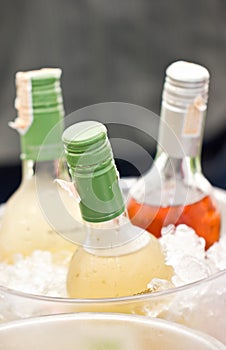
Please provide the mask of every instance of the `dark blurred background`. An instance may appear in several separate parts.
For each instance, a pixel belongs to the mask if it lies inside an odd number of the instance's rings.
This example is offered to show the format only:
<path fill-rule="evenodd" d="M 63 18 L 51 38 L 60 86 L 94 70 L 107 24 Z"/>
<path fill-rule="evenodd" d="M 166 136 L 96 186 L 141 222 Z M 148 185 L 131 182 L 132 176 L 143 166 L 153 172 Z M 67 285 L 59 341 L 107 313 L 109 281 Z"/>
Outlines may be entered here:
<path fill-rule="evenodd" d="M 226 189 L 226 71 L 225 67 L 226 57 L 226 0 L 220 0 L 107 0 L 41 0 L 37 1 L 25 0 L 0 0 L 0 183 L 0 202 L 4 202 L 20 183 L 21 173 L 19 154 L 19 135 L 8 127 L 8 122 L 13 120 L 16 115 L 14 107 L 15 90 L 14 79 L 16 71 L 35 69 L 43 67 L 61 67 L 63 71 L 62 82 L 65 108 L 67 114 L 79 108 L 100 102 L 117 101 L 132 103 L 145 107 L 159 114 L 162 88 L 165 68 L 172 62 L 179 59 L 194 61 L 207 67 L 211 74 L 210 98 L 205 131 L 202 156 L 203 172 L 213 185 Z M 136 169 L 125 161 L 117 159 L 117 164 L 122 176 L 137 175 Z M 146 145 L 145 136 L 140 135 L 142 145 L 154 156 L 155 149 Z M 144 163 L 143 172 L 151 165 Z"/>

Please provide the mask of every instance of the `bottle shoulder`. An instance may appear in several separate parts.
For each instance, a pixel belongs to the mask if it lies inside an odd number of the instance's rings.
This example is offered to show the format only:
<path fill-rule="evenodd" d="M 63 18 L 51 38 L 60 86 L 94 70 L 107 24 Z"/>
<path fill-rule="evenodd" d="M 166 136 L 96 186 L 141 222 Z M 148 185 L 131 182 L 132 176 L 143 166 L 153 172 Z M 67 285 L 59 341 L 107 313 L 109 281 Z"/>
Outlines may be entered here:
<path fill-rule="evenodd" d="M 173 159 L 162 153 L 154 162 L 151 168 L 144 176 L 140 177 L 136 183 L 134 184 L 129 193 L 129 200 L 134 199 L 138 202 L 158 206 L 168 206 L 193 203 L 212 193 L 212 187 L 210 183 L 203 174 L 200 167 L 199 160 L 195 160 L 187 158 L 181 159 Z"/>
<path fill-rule="evenodd" d="M 159 244 L 156 238 L 152 235 L 142 228 L 135 226 L 128 220 L 116 227 L 105 228 L 101 228 L 101 223 L 97 229 L 93 229 L 86 232 L 86 238 L 83 244 L 80 248 L 85 254 L 89 254 L 94 255 L 105 257 L 114 256 L 120 256 L 129 254 L 134 253 L 142 249 L 145 249 L 149 246 L 155 244 Z"/>

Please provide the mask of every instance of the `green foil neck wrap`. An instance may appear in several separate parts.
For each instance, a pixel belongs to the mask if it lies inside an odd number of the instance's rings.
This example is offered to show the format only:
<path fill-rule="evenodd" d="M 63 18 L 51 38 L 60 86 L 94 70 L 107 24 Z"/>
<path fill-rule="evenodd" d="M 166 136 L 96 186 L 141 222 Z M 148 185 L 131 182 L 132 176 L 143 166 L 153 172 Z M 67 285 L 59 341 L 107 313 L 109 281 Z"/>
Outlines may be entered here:
<path fill-rule="evenodd" d="M 118 216 L 124 212 L 125 207 L 118 180 L 118 174 L 113 157 L 112 150 L 107 135 L 107 131 L 104 125 L 100 123 L 92 121 L 88 121 L 75 124 L 65 130 L 63 134 L 63 140 L 66 158 L 73 182 L 80 197 L 80 208 L 83 219 L 89 222 L 101 222 L 110 220 Z"/>
<path fill-rule="evenodd" d="M 64 127 L 64 111 L 62 93 L 60 83 L 61 69 L 40 69 L 42 70 L 26 72 L 31 74 L 25 77 L 27 78 L 18 79 L 17 84 L 21 82 L 22 86 L 21 88 L 29 98 L 28 104 L 23 106 L 23 112 L 31 121 L 29 126 L 24 132 L 20 132 L 21 136 L 21 158 L 24 159 L 36 161 L 46 161 L 60 158 L 63 148 L 62 141 L 61 139 Z M 20 105 L 25 101 L 19 101 Z"/>

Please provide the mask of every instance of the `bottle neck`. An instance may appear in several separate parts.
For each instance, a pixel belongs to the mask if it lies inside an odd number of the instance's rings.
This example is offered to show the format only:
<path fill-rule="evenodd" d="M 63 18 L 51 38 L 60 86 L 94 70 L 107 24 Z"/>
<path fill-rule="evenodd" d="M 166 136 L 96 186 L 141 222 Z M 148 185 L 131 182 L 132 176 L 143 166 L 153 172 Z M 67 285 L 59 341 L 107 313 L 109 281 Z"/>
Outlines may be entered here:
<path fill-rule="evenodd" d="M 116 218 L 125 211 L 125 206 L 118 180 L 119 176 L 115 166 L 114 160 L 110 159 L 95 166 L 91 167 L 83 167 L 82 170 L 77 167 L 74 169 L 70 168 L 70 170 L 75 187 L 79 195 L 80 199 L 79 205 L 83 219 L 88 222 L 101 223 Z"/>
<path fill-rule="evenodd" d="M 193 157 L 186 156 L 179 158 L 172 157 L 166 152 L 159 148 L 152 167 L 148 173 L 139 181 L 143 181 L 142 190 L 136 193 L 135 188 L 131 195 L 140 202 L 144 202 L 149 205 L 166 207 L 172 205 L 176 206 L 182 204 L 189 204 L 197 201 L 205 195 L 211 193 L 211 186 L 209 182 L 203 174 L 201 169 L 200 158 L 199 156 Z"/>
<path fill-rule="evenodd" d="M 69 229 L 70 232 L 75 227 L 78 229 L 77 221 L 69 214 L 67 207 L 67 196 L 65 201 L 61 194 L 59 188 L 54 180 L 59 179 L 69 181 L 69 177 L 65 162 L 62 159 L 49 161 L 35 162 L 32 160 L 22 160 L 22 182 L 20 188 L 20 190 L 27 193 L 27 198 L 29 198 L 29 204 L 35 208 L 38 206 L 46 220 L 53 229 L 60 234 L 64 235 L 67 239 Z M 70 199 L 68 199 L 68 200 L 70 204 Z"/>
<path fill-rule="evenodd" d="M 113 219 L 104 222 L 98 223 L 84 222 L 86 229 L 86 235 L 85 240 L 83 244 L 83 248 L 90 253 L 95 255 L 104 256 L 118 256 L 128 254 L 136 251 L 147 245 L 150 241 L 150 237 L 148 233 L 142 229 L 132 225 L 127 215 L 126 209 L 124 212 Z"/>
<path fill-rule="evenodd" d="M 159 131 L 158 146 L 157 153 L 165 152 L 170 158 L 177 159 L 189 158 L 194 159 L 191 163 L 198 165 L 198 158 L 200 157 L 202 144 L 206 110 L 204 106 L 199 107 L 199 105 L 195 102 L 186 108 L 179 108 L 170 104 L 163 100 L 161 111 L 161 117 Z"/>
<path fill-rule="evenodd" d="M 161 150 L 157 152 L 155 160 L 154 165 L 151 170 L 151 176 L 155 179 L 154 184 L 160 186 L 161 183 L 170 183 L 172 180 L 175 184 L 180 182 L 187 186 L 196 187 L 199 183 L 202 184 L 204 179 L 202 172 L 200 158 L 199 156 L 195 157 L 188 157 L 188 156 L 181 158 L 174 158 L 169 156 L 169 154 Z"/>
<path fill-rule="evenodd" d="M 63 160 L 59 159 L 55 160 L 43 161 L 36 162 L 33 160 L 29 159 L 26 159 L 22 160 L 22 182 L 26 182 L 26 181 L 34 179 L 37 175 L 40 181 L 45 179 L 47 180 L 51 179 L 53 180 L 57 178 L 66 179 L 68 180 L 69 177 Z"/>
<path fill-rule="evenodd" d="M 60 113 L 55 113 L 55 111 L 50 119 L 45 113 L 39 115 L 39 118 L 35 117 L 34 121 L 26 132 L 20 135 L 21 153 L 21 159 L 24 159 L 38 161 L 44 161 L 53 160 L 58 158 L 62 155 L 63 147 L 61 137 L 63 130 L 63 115 Z"/>
<path fill-rule="evenodd" d="M 119 230 L 122 225 L 126 224 L 129 220 L 128 215 L 126 209 L 124 212 L 114 218 L 107 221 L 99 222 L 93 222 L 85 221 L 83 218 L 84 223 L 87 228 L 88 231 L 98 232 L 100 230 L 107 230 L 105 231 L 112 230 Z M 99 242 L 98 245 L 99 247 Z"/>
<path fill-rule="evenodd" d="M 170 156 L 167 152 L 165 152 L 159 148 L 155 158 L 155 165 L 158 170 L 162 173 L 163 173 L 166 178 L 176 177 L 174 176 L 181 173 L 181 177 L 186 177 L 186 174 L 191 174 L 200 173 L 202 172 L 200 158 L 199 156 L 194 157 L 190 157 L 186 156 L 181 158 L 174 158 Z"/>

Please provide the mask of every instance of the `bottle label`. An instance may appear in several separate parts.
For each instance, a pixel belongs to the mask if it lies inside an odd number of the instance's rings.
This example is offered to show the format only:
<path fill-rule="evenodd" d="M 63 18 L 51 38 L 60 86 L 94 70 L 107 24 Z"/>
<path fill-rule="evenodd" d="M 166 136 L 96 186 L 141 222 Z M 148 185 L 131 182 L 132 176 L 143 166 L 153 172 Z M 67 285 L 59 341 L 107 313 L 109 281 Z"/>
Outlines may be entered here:
<path fill-rule="evenodd" d="M 198 96 L 194 101 L 194 103 L 189 106 L 187 113 L 185 116 L 182 131 L 182 137 L 199 137 L 201 133 L 202 129 L 203 121 L 203 112 L 204 112 L 206 108 L 205 103 L 202 97 Z"/>
<path fill-rule="evenodd" d="M 158 143 L 162 150 L 167 153 L 170 157 L 177 158 L 182 158 L 186 156 L 191 157 L 195 157 L 199 155 L 201 142 L 202 142 L 202 132 L 204 123 L 206 107 L 201 104 L 199 106 L 199 100 L 192 104 L 188 109 L 183 111 L 177 110 L 166 103 L 163 103 L 162 107 L 161 118 L 159 133 Z M 195 108 L 195 114 L 192 113 Z"/>

